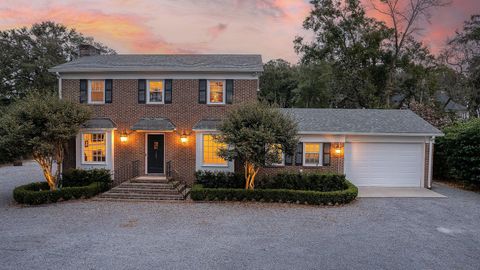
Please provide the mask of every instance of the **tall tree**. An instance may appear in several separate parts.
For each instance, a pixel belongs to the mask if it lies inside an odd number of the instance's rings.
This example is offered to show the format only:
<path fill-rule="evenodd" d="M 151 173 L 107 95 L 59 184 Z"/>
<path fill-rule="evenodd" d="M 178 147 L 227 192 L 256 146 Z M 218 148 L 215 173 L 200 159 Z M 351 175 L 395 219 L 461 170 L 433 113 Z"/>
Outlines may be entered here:
<path fill-rule="evenodd" d="M 385 80 L 383 64 L 386 55 L 382 48 L 383 42 L 391 36 L 391 31 L 381 22 L 366 16 L 365 11 L 359 0 L 312 0 L 313 9 L 303 23 L 304 29 L 313 31 L 314 37 L 311 42 L 306 41 L 301 37 L 297 37 L 294 42 L 296 52 L 300 54 L 302 63 L 307 64 L 325 62 L 330 63 L 332 67 L 333 81 L 331 90 L 340 98 L 334 106 L 343 107 L 380 107 L 382 104 L 380 99 L 383 95 Z"/>
<path fill-rule="evenodd" d="M 298 67 L 298 87 L 294 90 L 295 98 L 295 107 L 314 108 L 327 108 L 335 105 L 338 100 L 338 96 L 331 92 L 332 77 L 333 77 L 331 66 L 323 61 L 323 63 L 309 64 L 303 64 Z M 341 101 L 344 98 L 340 98 Z"/>
<path fill-rule="evenodd" d="M 296 67 L 291 65 L 290 63 L 282 59 L 277 59 L 275 60 L 271 60 L 264 65 L 264 71 L 260 77 L 260 99 L 271 104 L 276 104 L 282 107 L 292 107 L 293 103 L 293 90 L 296 89 L 298 83 L 296 76 Z"/>
<path fill-rule="evenodd" d="M 95 41 L 91 37 L 87 37 L 78 32 L 74 29 L 68 29 L 66 26 L 49 21 L 34 24 L 29 28 L 24 27 L 17 29 L 13 29 L 0 31 L 0 99 L 5 103 L 9 103 L 15 99 L 24 97 L 29 92 L 38 89 L 49 92 L 54 90 L 56 86 L 56 80 L 55 75 L 48 72 L 48 69 L 54 66 L 74 59 L 78 57 L 78 48 L 80 44 L 91 44 L 98 48 L 102 54 L 113 54 L 115 51 Z"/>
<path fill-rule="evenodd" d="M 398 64 L 405 53 L 408 53 L 409 42 L 414 41 L 414 34 L 418 33 L 421 29 L 419 25 L 420 22 L 426 20 L 428 21 L 431 15 L 431 11 L 436 8 L 448 5 L 451 0 L 370 0 L 374 9 L 387 17 L 393 30 L 393 33 L 390 44 L 392 48 L 391 60 L 389 62 L 388 74 L 386 86 L 385 98 L 386 106 L 390 107 L 390 100 L 395 88 L 395 80 Z"/>

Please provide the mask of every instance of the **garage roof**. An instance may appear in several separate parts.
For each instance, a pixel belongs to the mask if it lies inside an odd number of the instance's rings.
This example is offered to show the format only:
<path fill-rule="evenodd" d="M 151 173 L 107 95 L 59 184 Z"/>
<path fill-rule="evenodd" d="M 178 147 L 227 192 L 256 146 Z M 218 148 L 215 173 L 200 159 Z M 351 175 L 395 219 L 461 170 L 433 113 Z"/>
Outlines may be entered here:
<path fill-rule="evenodd" d="M 123 54 L 121 55 L 99 55 L 82 57 L 72 61 L 54 67 L 48 70 L 51 72 L 140 72 L 146 71 L 155 72 L 263 72 L 263 65 L 261 55 L 247 54 L 168 54 L 145 55 L 135 54 Z"/>
<path fill-rule="evenodd" d="M 290 115 L 291 115 L 298 124 L 299 133 L 345 134 L 386 135 L 411 135 L 442 136 L 442 132 L 410 110 L 394 110 L 372 109 L 328 109 L 294 108 L 290 108 L 281 110 Z"/>

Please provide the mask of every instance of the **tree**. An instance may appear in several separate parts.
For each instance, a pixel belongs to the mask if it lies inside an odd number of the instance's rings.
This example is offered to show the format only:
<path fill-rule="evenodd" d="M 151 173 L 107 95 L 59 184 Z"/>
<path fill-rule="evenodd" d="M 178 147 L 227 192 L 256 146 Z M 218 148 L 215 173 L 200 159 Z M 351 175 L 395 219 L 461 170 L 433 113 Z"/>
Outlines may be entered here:
<path fill-rule="evenodd" d="M 293 105 L 292 98 L 293 100 L 293 90 L 297 87 L 296 68 L 286 61 L 282 59 L 278 59 L 274 60 L 271 60 L 264 65 L 264 71 L 260 77 L 260 99 L 271 104 L 276 104 L 282 107 L 292 107 Z"/>
<path fill-rule="evenodd" d="M 390 107 L 390 99 L 395 87 L 395 74 L 397 71 L 398 63 L 405 53 L 408 53 L 408 43 L 411 42 L 415 43 L 414 34 L 418 33 L 421 29 L 417 24 L 422 20 L 429 20 L 431 11 L 436 8 L 445 6 L 449 4 L 450 0 L 370 0 L 374 9 L 387 17 L 393 30 L 393 35 L 390 44 L 392 48 L 391 60 L 389 62 L 388 74 L 385 95 L 387 107 Z"/>
<path fill-rule="evenodd" d="M 294 91 L 295 103 L 295 107 L 314 108 L 327 108 L 337 103 L 335 99 L 339 96 L 332 93 L 331 88 L 333 74 L 332 73 L 331 66 L 324 62 L 317 64 L 302 64 L 298 69 L 298 86 Z"/>
<path fill-rule="evenodd" d="M 98 48 L 102 54 L 113 54 L 115 51 L 95 41 L 90 37 L 86 37 L 74 29 L 68 29 L 66 26 L 49 21 L 34 24 L 29 28 L 24 27 L 17 29 L 13 29 L 0 31 L 0 77 L 0 100 L 7 104 L 18 98 L 25 97 L 29 92 L 41 90 L 48 93 L 52 92 L 56 88 L 57 82 L 55 75 L 48 72 L 48 69 L 56 65 L 70 61 L 78 57 L 78 48 L 80 44 L 91 44 Z"/>
<path fill-rule="evenodd" d="M 221 134 L 215 138 L 220 142 L 224 143 L 230 147 L 219 150 L 219 155 L 228 160 L 237 160 L 243 164 L 245 173 L 245 185 L 246 189 L 254 189 L 255 178 L 258 172 L 260 167 L 280 162 L 281 153 L 289 154 L 293 154 L 297 141 L 296 135 L 297 131 L 296 124 L 290 116 L 283 113 L 278 109 L 262 103 L 251 103 L 243 105 L 229 112 L 226 118 L 219 128 Z"/>
<path fill-rule="evenodd" d="M 384 69 L 385 53 L 382 46 L 385 40 L 389 38 L 391 32 L 385 24 L 372 18 L 367 17 L 364 9 L 361 5 L 359 0 L 312 0 L 313 9 L 303 23 L 304 29 L 313 31 L 314 37 L 311 42 L 307 42 L 301 37 L 297 37 L 294 42 L 296 52 L 301 55 L 301 62 L 306 64 L 326 62 L 332 66 L 333 81 L 331 85 L 331 92 L 336 93 L 337 97 L 342 97 L 333 106 L 340 107 L 358 108 L 381 107 L 381 99 L 385 83 Z"/>
<path fill-rule="evenodd" d="M 61 100 L 52 94 L 47 95 L 43 95 L 36 93 L 31 93 L 25 98 L 16 102 L 10 106 L 0 119 L 0 149 L 11 158 L 28 154 L 32 156 L 41 167 L 46 181 L 52 191 L 57 189 L 60 177 L 60 168 L 62 167 L 64 156 L 64 149 L 67 142 L 77 134 L 81 125 L 90 118 L 91 111 L 86 107 L 69 101 Z M 54 161 L 56 165 L 55 173 L 53 166 Z"/>

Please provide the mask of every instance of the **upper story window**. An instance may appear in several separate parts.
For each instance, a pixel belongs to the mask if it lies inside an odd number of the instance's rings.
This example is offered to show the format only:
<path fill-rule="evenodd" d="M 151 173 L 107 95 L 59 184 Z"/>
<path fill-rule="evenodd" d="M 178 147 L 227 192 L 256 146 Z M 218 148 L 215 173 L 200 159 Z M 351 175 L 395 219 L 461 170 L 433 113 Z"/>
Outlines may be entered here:
<path fill-rule="evenodd" d="M 207 96 L 208 104 L 225 104 L 225 98 L 226 94 L 225 93 L 226 89 L 226 85 L 224 80 L 210 80 L 208 81 Z"/>
<path fill-rule="evenodd" d="M 83 163 L 106 163 L 106 133 L 84 133 L 82 139 L 82 147 Z"/>
<path fill-rule="evenodd" d="M 105 103 L 105 80 L 89 80 L 88 89 L 88 103 L 97 104 L 101 104 Z"/>
<path fill-rule="evenodd" d="M 147 87 L 147 103 L 154 104 L 163 104 L 164 102 L 164 80 L 148 80 Z"/>
<path fill-rule="evenodd" d="M 203 137 L 203 165 L 210 166 L 226 166 L 228 165 L 228 161 L 219 156 L 218 153 L 219 150 L 226 147 L 226 145 L 215 140 L 213 135 L 209 134 L 204 134 Z"/>
<path fill-rule="evenodd" d="M 271 164 L 274 166 L 284 166 L 285 164 L 285 154 L 283 153 L 281 144 L 276 144 L 274 145 L 270 145 L 269 148 L 269 152 L 273 154 L 277 154 L 279 156 L 277 157 L 279 161 L 276 163 Z"/>

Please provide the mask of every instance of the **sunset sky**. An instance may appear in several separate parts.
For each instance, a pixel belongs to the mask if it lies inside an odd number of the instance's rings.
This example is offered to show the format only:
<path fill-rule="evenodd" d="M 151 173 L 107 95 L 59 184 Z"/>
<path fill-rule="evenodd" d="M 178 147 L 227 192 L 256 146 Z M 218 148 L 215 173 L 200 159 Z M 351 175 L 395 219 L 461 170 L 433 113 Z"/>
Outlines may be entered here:
<path fill-rule="evenodd" d="M 296 35 L 308 35 L 301 29 L 302 22 L 310 10 L 309 1 L 301 0 L 125 0 L 69 0 L 59 1 L 37 0 L 0 0 L 0 30 L 29 25 L 36 22 L 51 20 L 64 24 L 94 38 L 121 53 L 260 53 L 265 61 L 276 58 L 283 58 L 295 63 L 298 59 L 293 49 L 293 40 Z M 431 23 L 423 23 L 424 30 L 420 38 L 426 42 L 432 51 L 437 52 L 443 47 L 446 38 L 452 36 L 455 30 L 461 28 L 464 20 L 474 13 L 480 13 L 480 0 L 453 0 L 452 5 L 437 10 L 432 14 Z M 370 9 L 369 14 L 375 15 Z M 364 0 L 366 5 L 370 0 Z"/>

